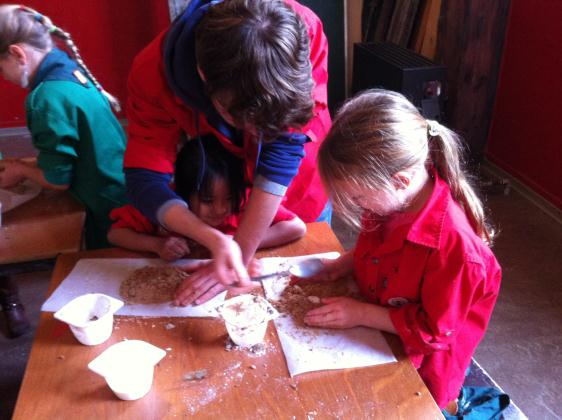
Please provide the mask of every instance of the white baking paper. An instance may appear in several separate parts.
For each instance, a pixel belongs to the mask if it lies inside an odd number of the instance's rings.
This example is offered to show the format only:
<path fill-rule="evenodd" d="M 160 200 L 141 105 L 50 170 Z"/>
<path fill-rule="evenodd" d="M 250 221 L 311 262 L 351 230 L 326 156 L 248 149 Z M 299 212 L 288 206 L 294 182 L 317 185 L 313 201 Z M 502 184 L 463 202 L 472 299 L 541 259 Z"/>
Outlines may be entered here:
<path fill-rule="evenodd" d="M 119 290 L 121 282 L 127 278 L 133 270 L 146 266 L 163 266 L 170 265 L 186 267 L 197 263 L 201 260 L 179 260 L 172 263 L 168 263 L 160 259 L 131 258 L 127 259 L 115 258 L 98 258 L 96 259 L 83 259 L 78 261 L 74 268 L 42 306 L 41 311 L 56 312 L 69 301 L 81 295 L 89 293 L 102 293 L 120 299 Z M 202 305 L 181 307 L 173 306 L 171 302 L 158 304 L 126 304 L 115 314 L 122 315 L 158 317 L 218 317 L 216 309 L 224 300 L 226 292 L 223 292 Z"/>
<path fill-rule="evenodd" d="M 27 180 L 15 186 L 7 189 L 0 188 L 0 208 L 2 213 L 5 213 L 20 205 L 21 205 L 37 196 L 42 190 L 41 185 L 29 180 Z"/>
<path fill-rule="evenodd" d="M 365 367 L 397 361 L 386 341 L 380 332 L 371 328 L 357 327 L 343 330 L 311 328 L 297 326 L 290 317 L 281 316 L 274 321 L 287 363 L 290 375 L 294 376 L 306 372 L 322 370 Z M 288 283 L 289 278 L 270 278 L 263 281 L 266 296 L 270 301 L 277 300 Z M 262 258 L 263 273 L 274 272 L 289 266 L 293 262 L 307 257 L 302 256 L 290 258 Z M 324 258 L 337 258 L 339 253 L 327 253 L 310 255 Z"/>

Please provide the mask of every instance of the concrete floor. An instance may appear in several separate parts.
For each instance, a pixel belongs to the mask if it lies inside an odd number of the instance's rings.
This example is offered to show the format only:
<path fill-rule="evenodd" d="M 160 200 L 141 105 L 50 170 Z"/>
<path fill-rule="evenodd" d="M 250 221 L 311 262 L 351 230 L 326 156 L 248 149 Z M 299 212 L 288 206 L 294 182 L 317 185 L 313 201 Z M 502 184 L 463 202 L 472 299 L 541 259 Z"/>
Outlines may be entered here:
<path fill-rule="evenodd" d="M 34 329 L 23 336 L 13 339 L 6 338 L 6 329 L 3 315 L 0 320 L 0 420 L 9 419 L 13 410 L 31 348 L 34 332 L 39 320 L 40 307 L 45 299 L 52 270 L 47 267 L 44 269 L 14 276 L 20 288 L 20 296 L 26 308 L 26 312 Z"/>
<path fill-rule="evenodd" d="M 494 248 L 504 273 L 500 296 L 486 336 L 476 352 L 475 359 L 504 390 L 530 419 L 562 419 L 557 409 L 562 403 L 561 389 L 562 363 L 562 266 L 560 258 L 562 254 L 562 226 L 513 190 L 509 195 L 490 195 L 487 202 L 494 222 L 501 231 Z M 21 337 L 12 340 L 5 338 L 5 326 L 0 316 L 0 407 L 0 419 L 10 418 L 31 346 L 33 331 Z M 40 305 L 44 301 L 52 266 L 44 264 L 32 267 L 33 271 L 15 276 L 20 288 L 21 296 L 34 327 L 38 323 Z M 355 234 L 336 219 L 333 224 L 334 232 L 347 249 L 353 245 Z M 505 418 L 521 418 L 517 411 L 511 410 Z"/>
<path fill-rule="evenodd" d="M 508 196 L 490 196 L 489 203 L 493 218 L 501 232 L 493 249 L 503 269 L 502 287 L 487 334 L 475 354 L 475 358 L 507 392 L 530 419 L 562 419 L 559 409 L 562 401 L 562 225 L 544 213 L 519 194 L 513 192 Z"/>

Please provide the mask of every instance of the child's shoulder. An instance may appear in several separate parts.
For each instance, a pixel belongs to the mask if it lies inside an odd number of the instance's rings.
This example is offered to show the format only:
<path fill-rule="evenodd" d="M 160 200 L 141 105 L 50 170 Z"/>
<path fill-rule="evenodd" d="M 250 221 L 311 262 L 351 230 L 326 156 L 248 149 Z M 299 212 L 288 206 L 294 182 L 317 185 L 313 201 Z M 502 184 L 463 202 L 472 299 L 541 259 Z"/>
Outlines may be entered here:
<path fill-rule="evenodd" d="M 167 83 L 162 55 L 162 45 L 167 31 L 164 31 L 141 51 L 134 59 L 129 73 L 128 80 L 129 88 L 135 92 L 142 91 L 144 96 L 153 97 L 159 97 L 164 94 L 172 95 Z"/>
<path fill-rule="evenodd" d="M 488 246 L 476 232 L 470 222 L 462 206 L 453 196 L 449 186 L 435 173 L 435 181 L 433 191 L 429 200 L 423 210 L 414 223 L 414 230 L 427 244 L 438 249 L 439 253 L 443 258 L 461 262 L 471 260 L 475 262 L 488 260 L 492 253 Z"/>
<path fill-rule="evenodd" d="M 69 81 L 46 81 L 39 84 L 28 96 L 26 100 L 26 107 L 29 113 L 36 111 L 43 112 L 47 111 L 53 113 L 66 111 L 69 107 L 77 107 L 83 104 L 91 104 L 94 93 L 96 102 L 99 96 L 96 88 L 92 85 L 84 86 L 80 84 Z"/>
<path fill-rule="evenodd" d="M 489 247 L 476 233 L 470 223 L 462 207 L 455 201 L 452 198 L 449 207 L 444 217 L 440 248 L 444 250 L 450 258 L 458 258 L 468 262 L 476 263 L 487 266 L 492 262 L 496 261 L 494 254 Z"/>
<path fill-rule="evenodd" d="M 75 97 L 76 93 L 81 93 L 85 89 L 89 89 L 77 83 L 66 81 L 56 80 L 58 81 L 45 81 L 40 83 L 28 96 L 28 102 L 35 103 L 42 101 L 47 101 L 57 99 L 62 99 L 69 100 Z"/>

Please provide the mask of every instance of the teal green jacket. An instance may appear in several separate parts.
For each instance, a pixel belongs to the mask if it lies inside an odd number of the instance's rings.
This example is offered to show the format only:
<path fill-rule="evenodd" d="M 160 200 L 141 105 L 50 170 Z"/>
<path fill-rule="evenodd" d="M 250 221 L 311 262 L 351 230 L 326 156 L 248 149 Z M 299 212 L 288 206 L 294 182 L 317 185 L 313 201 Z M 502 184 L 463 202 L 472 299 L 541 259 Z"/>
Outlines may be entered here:
<path fill-rule="evenodd" d="M 32 135 L 33 144 L 38 150 L 38 166 L 42 170 L 47 181 L 56 185 L 69 185 L 69 192 L 85 206 L 87 212 L 85 235 L 87 248 L 100 248 L 109 246 L 106 236 L 110 226 L 109 214 L 111 210 L 126 203 L 123 168 L 123 156 L 126 145 L 126 138 L 123 129 L 113 113 L 107 100 L 84 74 L 75 61 L 71 60 L 65 52 L 54 48 L 44 59 L 38 69 L 31 86 L 31 91 L 26 100 L 27 123 Z"/>

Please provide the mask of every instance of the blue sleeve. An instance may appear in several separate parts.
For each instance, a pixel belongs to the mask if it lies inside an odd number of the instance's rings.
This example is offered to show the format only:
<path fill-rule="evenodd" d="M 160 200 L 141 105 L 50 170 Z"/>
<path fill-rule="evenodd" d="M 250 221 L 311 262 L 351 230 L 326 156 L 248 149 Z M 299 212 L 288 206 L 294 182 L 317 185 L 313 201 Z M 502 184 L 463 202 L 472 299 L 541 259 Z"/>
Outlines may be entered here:
<path fill-rule="evenodd" d="M 278 137 L 272 142 L 264 143 L 261 149 L 258 162 L 256 166 L 256 173 L 254 185 L 265 191 L 275 195 L 284 195 L 292 180 L 298 172 L 301 162 L 305 155 L 304 148 L 304 144 L 311 140 L 305 135 L 300 133 L 288 133 Z"/>
<path fill-rule="evenodd" d="M 124 168 L 127 193 L 132 205 L 138 209 L 148 218 L 154 223 L 164 224 L 161 219 L 162 214 L 173 204 L 187 205 L 169 186 L 172 178 L 171 174 L 167 174 L 140 168 Z"/>

